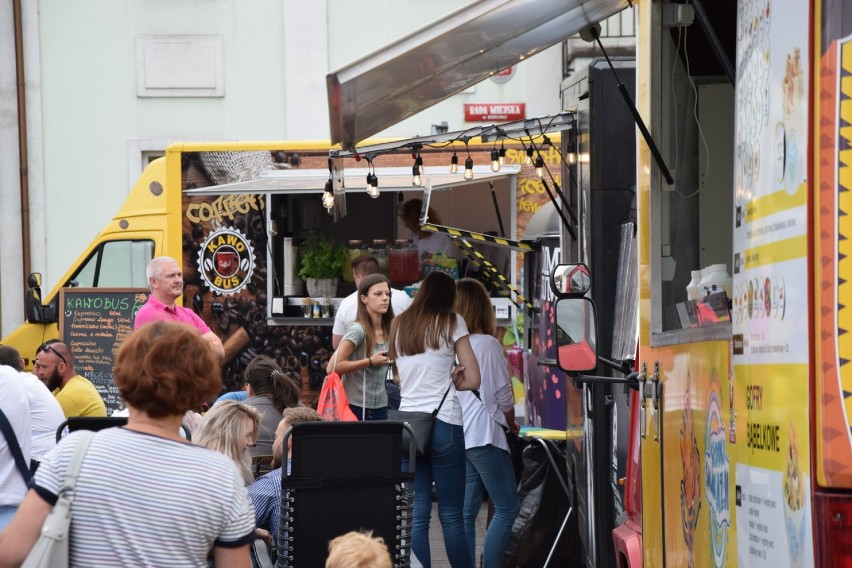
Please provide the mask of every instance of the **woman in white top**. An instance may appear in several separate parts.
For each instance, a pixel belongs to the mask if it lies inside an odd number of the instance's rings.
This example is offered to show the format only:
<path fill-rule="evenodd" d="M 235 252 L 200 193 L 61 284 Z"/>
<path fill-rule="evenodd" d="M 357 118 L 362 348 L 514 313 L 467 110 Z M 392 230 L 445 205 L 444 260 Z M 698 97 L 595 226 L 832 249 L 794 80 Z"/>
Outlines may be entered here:
<path fill-rule="evenodd" d="M 185 412 L 216 396 L 222 388 L 219 361 L 196 330 L 182 323 L 152 322 L 131 333 L 117 352 L 113 379 L 130 411 L 127 427 L 107 429 L 96 433 L 83 459 L 74 495 L 70 533 L 70 565 L 76 567 L 103 566 L 170 566 L 205 567 L 211 551 L 217 566 L 248 568 L 250 562 L 248 545 L 254 540 L 255 519 L 245 486 L 232 461 L 222 454 L 188 443 L 178 432 Z M 43 522 L 54 505 L 81 435 L 74 431 L 46 455 L 35 475 L 34 484 L 9 526 L 0 535 L 0 566 L 19 566 L 37 541 Z"/>
<path fill-rule="evenodd" d="M 387 341 L 394 313 L 391 303 L 391 291 L 389 279 L 380 274 L 370 274 L 362 278 L 357 289 L 358 297 L 356 320 L 348 326 L 336 351 L 330 359 L 327 368 L 328 375 L 335 370 L 341 375 L 350 408 L 359 420 L 386 420 L 388 413 L 388 397 L 385 383 L 387 378 L 389 358 Z"/>
<path fill-rule="evenodd" d="M 455 281 L 445 273 L 433 272 L 425 278 L 410 307 L 394 319 L 391 329 L 390 356 L 396 369 L 395 378 L 399 382 L 401 397 L 400 411 L 432 412 L 441 405 L 434 425 L 428 455 L 416 457 L 412 549 L 418 560 L 425 566 L 430 566 L 431 560 L 428 535 L 431 510 L 431 488 L 434 480 L 443 535 L 448 558 L 453 568 L 474 568 L 464 531 L 463 512 L 466 472 L 462 412 L 455 391 L 477 389 L 480 384 L 480 371 L 469 340 L 468 331 L 463 319 L 454 310 Z M 456 356 L 460 364 L 455 366 Z"/>
<path fill-rule="evenodd" d="M 476 280 L 466 278 L 457 282 L 456 309 L 463 317 L 470 333 L 470 342 L 480 368 L 481 384 L 478 393 L 460 392 L 458 396 L 463 411 L 466 454 L 465 530 L 474 563 L 476 552 L 476 519 L 482 503 L 483 489 L 487 490 L 495 511 L 486 531 L 483 549 L 483 566 L 500 566 L 519 506 L 514 469 L 504 429 L 509 428 L 517 432 L 519 428 L 514 417 L 514 399 L 507 361 L 502 348 L 496 337 L 496 320 L 489 295 L 484 285 Z"/>

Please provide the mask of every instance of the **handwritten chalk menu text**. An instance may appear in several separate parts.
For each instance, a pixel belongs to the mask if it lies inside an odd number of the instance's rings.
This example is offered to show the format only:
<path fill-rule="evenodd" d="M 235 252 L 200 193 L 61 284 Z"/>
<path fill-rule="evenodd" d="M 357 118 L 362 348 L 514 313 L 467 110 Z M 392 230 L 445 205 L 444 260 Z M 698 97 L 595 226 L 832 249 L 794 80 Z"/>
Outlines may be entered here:
<path fill-rule="evenodd" d="M 112 372 L 116 351 L 126 337 L 132 330 L 136 312 L 146 302 L 149 290 L 140 288 L 63 288 L 60 292 L 60 312 L 59 323 L 60 337 L 73 353 L 76 372 L 92 382 L 103 398 L 109 415 L 122 406 L 118 390 L 113 381 Z"/>

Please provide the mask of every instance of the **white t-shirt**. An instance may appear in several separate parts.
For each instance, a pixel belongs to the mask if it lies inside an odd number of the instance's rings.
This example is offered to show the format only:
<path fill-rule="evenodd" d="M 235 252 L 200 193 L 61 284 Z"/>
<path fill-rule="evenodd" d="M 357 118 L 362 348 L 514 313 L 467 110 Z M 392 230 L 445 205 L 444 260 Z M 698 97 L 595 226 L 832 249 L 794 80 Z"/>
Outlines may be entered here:
<path fill-rule="evenodd" d="M 337 309 L 332 331 L 333 335 L 343 336 L 348 326 L 355 321 L 357 314 L 357 298 L 358 294 L 357 290 L 348 296 L 342 299 Z M 412 299 L 403 291 L 391 289 L 391 304 L 393 308 L 395 317 L 401 313 L 410 306 Z"/>
<path fill-rule="evenodd" d="M 26 389 L 30 406 L 31 426 L 31 436 L 32 444 L 31 448 L 32 460 L 41 461 L 42 457 L 56 445 L 56 431 L 65 418 L 62 408 L 50 391 L 37 377 L 30 373 L 22 372 L 20 378 Z"/>
<path fill-rule="evenodd" d="M 481 400 L 469 391 L 458 392 L 458 398 L 463 411 L 465 444 L 466 449 L 490 445 L 509 451 L 503 427 L 508 427 L 505 413 L 514 408 L 514 401 L 507 361 L 501 345 L 493 336 L 481 334 L 471 334 L 469 339 L 480 369 L 481 384 L 478 390 Z"/>
<path fill-rule="evenodd" d="M 437 408 L 449 385 L 452 385 L 451 374 L 455 361 L 455 342 L 469 333 L 463 318 L 456 313 L 456 325 L 451 344 L 444 343 L 437 351 L 427 348 L 424 353 L 408 356 L 398 356 L 395 360 L 400 379 L 400 393 L 401 397 L 400 410 L 430 412 Z M 455 425 L 463 425 L 461 408 L 458 401 L 454 387 L 450 387 L 449 392 L 438 413 L 438 418 L 444 422 Z"/>
<path fill-rule="evenodd" d="M 232 460 L 223 454 L 199 446 L 121 428 L 110 428 L 96 433 L 84 457 L 75 492 L 70 537 L 70 562 L 72 566 L 169 566 L 206 567 L 207 554 L 215 545 L 235 547 L 250 543 L 254 538 L 255 516 L 244 483 Z M 35 489 L 42 498 L 52 504 L 64 479 L 80 435 L 74 431 L 45 457 L 35 475 Z"/>
<path fill-rule="evenodd" d="M 31 439 L 30 435 L 31 425 L 29 402 L 26 389 L 24 383 L 20 380 L 18 371 L 9 366 L 0 365 L 0 407 L 13 429 L 27 466 L 31 457 Z M 5 437 L 0 433 L 0 506 L 16 506 L 20 504 L 27 492 L 27 486 L 18 469 Z"/>

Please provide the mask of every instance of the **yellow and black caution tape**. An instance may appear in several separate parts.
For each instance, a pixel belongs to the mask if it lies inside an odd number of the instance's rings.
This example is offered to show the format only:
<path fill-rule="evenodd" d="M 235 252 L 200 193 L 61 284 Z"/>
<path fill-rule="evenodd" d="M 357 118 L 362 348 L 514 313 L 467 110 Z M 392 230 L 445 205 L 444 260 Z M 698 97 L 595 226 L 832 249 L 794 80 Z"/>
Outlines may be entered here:
<path fill-rule="evenodd" d="M 536 243 L 517 241 L 491 235 L 438 225 L 428 223 L 420 226 L 422 230 L 446 234 L 455 238 L 463 238 L 482 244 L 502 247 L 523 252 L 528 252 L 540 250 L 540 244 Z"/>
<path fill-rule="evenodd" d="M 478 251 L 474 248 L 470 242 L 463 237 L 458 237 L 452 240 L 456 245 L 471 261 L 476 267 L 481 269 L 486 278 L 495 283 L 504 290 L 509 293 L 509 299 L 519 310 L 525 307 L 529 310 L 534 310 L 534 306 L 526 300 L 526 299 L 518 289 L 508 281 L 504 275 Z M 517 301 L 510 296 L 513 292 L 517 297 Z"/>

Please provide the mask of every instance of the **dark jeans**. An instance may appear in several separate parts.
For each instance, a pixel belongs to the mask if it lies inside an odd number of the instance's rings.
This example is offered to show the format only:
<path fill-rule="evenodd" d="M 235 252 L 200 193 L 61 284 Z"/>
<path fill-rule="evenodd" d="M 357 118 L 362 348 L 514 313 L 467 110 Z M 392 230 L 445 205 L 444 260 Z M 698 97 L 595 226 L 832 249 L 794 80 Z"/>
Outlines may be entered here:
<path fill-rule="evenodd" d="M 388 412 L 388 408 L 386 407 L 377 408 L 369 409 L 371 408 L 366 409 L 366 417 L 362 419 L 362 414 L 363 410 L 362 407 L 350 404 L 349 406 L 351 410 L 355 415 L 359 421 L 365 418 L 367 421 L 378 420 L 387 420 Z"/>
<path fill-rule="evenodd" d="M 412 549 L 418 560 L 425 566 L 431 566 L 429 535 L 432 501 L 432 484 L 434 480 L 438 504 L 438 512 L 448 559 L 453 568 L 473 568 L 472 559 L 465 533 L 463 513 L 465 490 L 466 463 L 463 427 L 435 420 L 429 455 L 416 457 Z M 402 470 L 409 471 L 408 454 L 404 453 Z"/>

